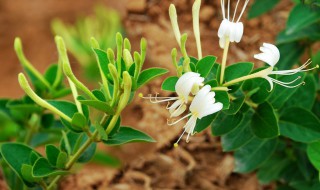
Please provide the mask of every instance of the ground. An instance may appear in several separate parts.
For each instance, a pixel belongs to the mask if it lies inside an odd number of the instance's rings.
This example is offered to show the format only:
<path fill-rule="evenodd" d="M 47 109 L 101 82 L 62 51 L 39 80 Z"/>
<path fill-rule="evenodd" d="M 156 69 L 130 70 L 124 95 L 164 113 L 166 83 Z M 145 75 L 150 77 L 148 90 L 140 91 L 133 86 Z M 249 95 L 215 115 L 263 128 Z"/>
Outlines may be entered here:
<path fill-rule="evenodd" d="M 161 189 L 204 189 L 231 190 L 244 189 L 248 190 L 273 189 L 272 186 L 263 186 L 259 184 L 254 174 L 239 175 L 233 172 L 234 160 L 231 153 L 222 153 L 219 138 L 212 137 L 209 130 L 193 136 L 190 143 L 186 143 L 182 140 L 178 148 L 173 148 L 173 144 L 181 134 L 181 126 L 167 126 L 168 113 L 165 108 L 166 105 L 154 104 L 137 97 L 123 113 L 123 121 L 125 125 L 129 125 L 144 131 L 158 141 L 152 144 L 140 143 L 108 148 L 101 146 L 103 150 L 111 152 L 122 160 L 122 169 L 107 168 L 92 164 L 82 167 L 79 172 L 64 179 L 60 185 L 60 189 Z M 94 5 L 99 2 L 117 9 L 121 14 L 126 33 L 136 51 L 139 46 L 140 37 L 145 37 L 148 42 L 147 58 L 145 67 L 157 66 L 167 68 L 174 74 L 170 53 L 172 48 L 177 47 L 168 16 L 168 8 L 171 2 L 177 7 L 180 30 L 188 34 L 187 48 L 188 54 L 196 56 L 195 41 L 193 35 L 191 11 L 192 0 L 140 0 L 96 1 L 86 0 L 75 3 L 70 1 L 56 0 L 35 0 L 31 1 L 21 0 L 12 1 L 8 0 L 0 0 L 0 48 L 1 66 L 0 97 L 19 97 L 23 94 L 18 85 L 17 76 L 21 69 L 13 50 L 13 41 L 16 36 L 21 37 L 27 57 L 42 73 L 50 63 L 57 61 L 57 53 L 50 27 L 50 20 L 58 17 L 69 23 L 75 22 L 76 16 L 90 14 Z M 291 2 L 287 0 L 282 2 L 273 10 L 267 14 L 256 19 L 246 20 L 246 13 L 241 20 L 245 26 L 243 39 L 240 43 L 231 45 L 228 63 L 247 61 L 253 61 L 256 65 L 261 64 L 253 59 L 253 54 L 257 53 L 261 44 L 265 42 L 274 42 L 277 33 L 284 28 Z M 205 55 L 217 55 L 219 63 L 221 60 L 222 51 L 218 45 L 217 30 L 222 19 L 220 1 L 203 0 L 200 16 L 201 20 L 200 25 L 203 53 Z M 163 95 L 171 95 L 160 90 L 162 79 L 157 79 L 139 91 L 144 94 L 159 93 Z M 72 66 L 77 67 L 77 61 L 71 58 Z M 5 189 L 3 182 L 0 182 L 0 189 Z"/>

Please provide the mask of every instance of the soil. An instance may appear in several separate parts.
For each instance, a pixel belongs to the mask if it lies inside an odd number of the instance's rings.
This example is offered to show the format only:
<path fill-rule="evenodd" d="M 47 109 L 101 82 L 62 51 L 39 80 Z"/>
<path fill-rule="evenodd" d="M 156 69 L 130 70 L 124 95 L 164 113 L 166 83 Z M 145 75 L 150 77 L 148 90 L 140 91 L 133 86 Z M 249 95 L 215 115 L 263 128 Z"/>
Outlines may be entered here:
<path fill-rule="evenodd" d="M 107 147 L 101 146 L 101 149 L 109 152 L 121 159 L 122 163 L 121 169 L 108 168 L 93 164 L 85 165 L 78 173 L 61 180 L 60 189 L 81 189 L 85 190 L 98 189 L 112 189 L 116 190 L 135 189 L 197 189 L 230 190 L 246 189 L 247 190 L 274 189 L 272 185 L 268 186 L 263 186 L 258 183 L 255 174 L 240 175 L 233 172 L 234 162 L 232 154 L 222 152 L 219 138 L 212 137 L 209 130 L 193 136 L 190 143 L 186 143 L 182 138 L 179 148 L 173 148 L 173 144 L 181 134 L 181 126 L 167 126 L 168 113 L 165 108 L 166 105 L 154 104 L 142 99 L 136 98 L 124 112 L 122 120 L 125 125 L 130 125 L 147 133 L 157 140 L 157 143 L 138 143 L 115 147 Z M 75 3 L 70 1 L 56 0 L 35 0 L 31 1 L 23 0 L 0 0 L 0 48 L 1 66 L 0 97 L 19 97 L 23 94 L 17 83 L 17 74 L 22 71 L 13 50 L 13 41 L 16 36 L 22 37 L 26 56 L 42 73 L 50 63 L 57 61 L 57 52 L 55 48 L 54 39 L 50 30 L 50 20 L 58 17 L 72 24 L 78 16 L 90 14 L 94 5 L 98 3 L 113 7 L 120 12 L 127 35 L 132 43 L 134 50 L 138 50 L 140 37 L 145 37 L 148 42 L 148 51 L 145 67 L 154 66 L 168 68 L 174 74 L 170 53 L 172 48 L 178 48 L 174 37 L 168 15 L 168 8 L 171 2 L 177 7 L 180 30 L 188 34 L 187 49 L 189 55 L 196 55 L 196 47 L 193 33 L 191 12 L 192 0 L 135 0 L 99 1 L 85 0 Z M 241 20 L 244 24 L 245 30 L 241 43 L 231 45 L 228 63 L 247 61 L 254 61 L 253 54 L 257 53 L 261 44 L 265 42 L 274 42 L 277 33 L 283 29 L 288 15 L 288 11 L 292 5 L 290 1 L 282 1 L 273 10 L 261 17 L 246 21 L 246 12 Z M 203 0 L 200 16 L 201 20 L 200 25 L 203 55 L 217 55 L 220 63 L 222 51 L 218 45 L 217 30 L 222 19 L 220 1 Z M 157 79 L 140 90 L 144 95 L 158 93 L 164 96 L 168 96 L 172 94 L 160 90 L 162 79 Z M 0 176 L 0 189 L 6 189 Z M 76 60 L 71 58 L 72 64 L 76 67 Z"/>

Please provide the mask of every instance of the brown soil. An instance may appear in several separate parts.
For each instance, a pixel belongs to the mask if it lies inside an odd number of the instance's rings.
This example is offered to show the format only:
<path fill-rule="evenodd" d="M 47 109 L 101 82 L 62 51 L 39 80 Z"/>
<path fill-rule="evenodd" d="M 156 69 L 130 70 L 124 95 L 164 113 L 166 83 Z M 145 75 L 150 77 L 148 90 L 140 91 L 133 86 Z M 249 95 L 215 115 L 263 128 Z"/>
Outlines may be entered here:
<path fill-rule="evenodd" d="M 211 136 L 208 130 L 191 138 L 191 142 L 187 144 L 182 140 L 179 147 L 175 149 L 171 146 L 177 139 L 181 132 L 181 126 L 166 126 L 168 115 L 165 109 L 165 105 L 156 105 L 144 100 L 137 98 L 126 110 L 123 115 L 124 124 L 143 130 L 159 142 L 151 144 L 138 143 L 115 147 L 102 148 L 121 158 L 123 165 L 122 169 L 112 169 L 91 164 L 83 167 L 81 171 L 68 177 L 61 182 L 60 189 L 176 189 L 202 189 L 233 190 L 244 189 L 248 190 L 273 189 L 271 186 L 263 187 L 259 184 L 254 174 L 240 175 L 232 172 L 234 163 L 232 154 L 222 152 L 219 139 Z M 0 97 L 20 97 L 22 93 L 16 79 L 17 73 L 22 71 L 13 50 L 13 41 L 15 36 L 20 36 L 23 40 L 25 52 L 30 61 L 42 72 L 51 63 L 58 59 L 53 37 L 50 31 L 50 21 L 54 18 L 58 17 L 68 22 L 73 22 L 77 16 L 92 13 L 92 7 L 99 1 L 86 0 L 77 2 L 50 0 L 35 0 L 31 1 L 21 0 L 12 1 L 8 0 L 1 0 L 0 5 L 0 34 L 1 38 L 0 43 L 1 50 L 0 55 L 2 64 L 0 86 Z M 177 7 L 180 30 L 188 33 L 187 49 L 190 55 L 196 55 L 195 41 L 193 35 L 191 11 L 192 0 L 138 0 L 134 1 L 124 0 L 107 1 L 103 4 L 109 5 L 120 11 L 127 34 L 132 43 L 135 50 L 139 48 L 139 39 L 144 36 L 148 41 L 148 48 L 147 61 L 145 67 L 155 66 L 168 68 L 174 74 L 170 53 L 172 48 L 177 47 L 168 16 L 168 8 L 170 3 L 174 3 Z M 228 62 L 253 61 L 253 54 L 258 52 L 259 46 L 264 42 L 274 42 L 276 34 L 285 26 L 285 21 L 288 15 L 288 10 L 291 6 L 290 1 L 282 1 L 274 10 L 264 16 L 249 21 L 245 19 L 246 15 L 242 18 L 245 26 L 244 36 L 240 44 L 231 44 Z M 205 0 L 202 5 L 200 29 L 201 29 L 203 55 L 213 54 L 219 56 L 218 61 L 220 62 L 222 52 L 218 45 L 217 29 L 221 21 L 221 13 L 219 1 Z M 161 79 L 157 79 L 140 91 L 146 94 L 158 92 L 162 95 L 171 95 L 160 90 Z M 0 189 L 5 189 L 1 180 L 0 181 Z"/>

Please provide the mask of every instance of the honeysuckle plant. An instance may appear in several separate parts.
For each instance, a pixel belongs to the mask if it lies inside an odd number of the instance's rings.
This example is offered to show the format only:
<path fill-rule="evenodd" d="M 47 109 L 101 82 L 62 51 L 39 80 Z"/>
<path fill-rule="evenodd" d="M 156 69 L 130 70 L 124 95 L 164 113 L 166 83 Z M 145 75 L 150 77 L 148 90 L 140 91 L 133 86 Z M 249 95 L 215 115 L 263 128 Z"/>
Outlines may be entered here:
<path fill-rule="evenodd" d="M 75 76 L 68 59 L 67 52 L 63 39 L 59 35 L 55 38 L 59 56 L 59 60 L 57 64 L 51 66 L 44 75 L 37 71 L 24 56 L 20 38 L 15 39 L 15 49 L 25 72 L 18 75 L 19 83 L 26 95 L 23 99 L 18 101 L 2 100 L 1 109 L 7 111 L 9 116 L 21 123 L 21 128 L 25 127 L 24 133 L 15 140 L 18 142 L 1 142 L 0 147 L 1 164 L 5 178 L 9 187 L 16 190 L 40 188 L 46 190 L 58 189 L 58 183 L 61 178 L 72 173 L 71 170 L 76 163 L 84 163 L 90 161 L 95 156 L 97 143 L 102 143 L 108 146 L 118 145 L 135 142 L 154 142 L 153 138 L 142 132 L 131 127 L 121 125 L 121 114 L 124 109 L 132 100 L 137 90 L 151 80 L 166 73 L 167 69 L 156 68 L 142 69 L 146 54 L 146 40 L 142 38 L 140 52 L 132 51 L 128 43 L 124 43 L 123 36 L 119 32 L 116 37 L 117 50 L 116 54 L 110 49 L 106 51 L 100 48 L 99 43 L 91 37 L 92 54 L 97 60 L 101 82 L 98 89 L 91 90 Z M 71 92 L 73 101 L 59 100 Z M 34 148 L 45 145 L 45 153 L 41 154 Z M 64 84 L 63 77 L 67 79 L 68 87 Z M 16 115 L 21 116 L 17 120 Z"/>
<path fill-rule="evenodd" d="M 167 77 L 162 84 L 162 90 L 174 92 L 178 94 L 171 97 L 158 97 L 158 95 L 140 96 L 149 100 L 153 103 L 158 103 L 176 100 L 166 106 L 171 116 L 168 120 L 168 125 L 181 125 L 183 133 L 176 139 L 175 148 L 185 138 L 187 143 L 192 143 L 191 136 L 210 127 L 213 136 L 220 136 L 223 151 L 233 151 L 235 159 L 235 172 L 246 173 L 256 171 L 260 182 L 264 184 L 275 181 L 279 188 L 298 189 L 316 189 L 320 187 L 319 179 L 320 163 L 320 128 L 319 111 L 319 101 L 315 101 L 319 91 L 319 60 L 313 56 L 303 64 L 299 65 L 299 60 L 295 58 L 288 68 L 282 67 L 283 59 L 289 59 L 286 54 L 281 54 L 278 47 L 270 43 L 263 43 L 260 49 L 261 53 L 252 55 L 256 60 L 265 62 L 266 66 L 255 68 L 254 63 L 241 61 L 236 63 L 227 63 L 228 51 L 231 42 L 240 42 L 244 29 L 244 25 L 240 20 L 250 0 L 221 2 L 223 19 L 217 32 L 219 39 L 219 44 L 223 50 L 221 63 L 216 56 L 208 55 L 202 55 L 199 26 L 199 13 L 201 5 L 201 0 L 195 0 L 192 9 L 194 35 L 196 40 L 197 57 L 189 56 L 186 50 L 187 34 L 181 34 L 178 24 L 178 17 L 175 6 L 171 4 L 169 8 L 169 15 L 173 29 L 182 57 L 177 62 L 177 49 L 173 49 L 171 53 L 173 65 L 176 69 L 176 76 Z M 234 13 L 230 12 L 232 2 L 235 8 Z M 180 124 L 183 120 L 187 120 L 185 124 Z M 236 12 L 242 4 L 241 11 Z"/>

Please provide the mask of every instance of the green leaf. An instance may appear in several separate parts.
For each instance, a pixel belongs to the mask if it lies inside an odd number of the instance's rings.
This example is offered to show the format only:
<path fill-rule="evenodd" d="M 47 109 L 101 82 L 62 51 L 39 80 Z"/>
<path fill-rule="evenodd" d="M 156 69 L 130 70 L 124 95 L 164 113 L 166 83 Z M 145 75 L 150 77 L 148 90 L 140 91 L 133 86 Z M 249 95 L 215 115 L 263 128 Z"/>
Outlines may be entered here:
<path fill-rule="evenodd" d="M 277 139 L 265 140 L 264 140 L 257 138 L 253 138 L 250 142 L 236 151 L 234 155 L 235 157 L 235 169 L 233 169 L 237 172 L 244 173 L 250 172 L 254 170 L 260 166 L 265 161 L 270 157 L 275 150 L 277 145 Z"/>
<path fill-rule="evenodd" d="M 289 43 L 292 42 L 305 40 L 314 41 L 320 40 L 320 27 L 318 23 L 313 24 L 303 29 L 293 33 L 289 34 L 287 34 L 285 30 L 279 33 L 276 40 L 276 43 L 279 44 Z"/>
<path fill-rule="evenodd" d="M 95 89 L 97 90 L 93 90 L 92 92 L 97 99 L 104 102 L 106 101 L 106 99 L 103 93 L 104 92 L 100 92 L 102 91 Z"/>
<path fill-rule="evenodd" d="M 222 112 L 219 112 L 217 116 L 213 122 L 212 121 L 211 128 L 212 134 L 215 136 L 219 136 L 224 135 L 230 132 L 240 126 L 241 122 L 243 118 L 243 114 L 241 113 L 239 113 L 235 115 L 228 115 Z"/>
<path fill-rule="evenodd" d="M 60 151 L 58 156 L 57 159 L 56 163 L 56 167 L 60 169 L 64 169 L 66 164 L 68 161 L 68 157 L 67 153 Z"/>
<path fill-rule="evenodd" d="M 260 183 L 264 184 L 268 184 L 280 178 L 281 177 L 281 173 L 289 166 L 291 162 L 289 158 L 284 155 L 280 155 L 274 154 L 273 156 L 264 163 L 263 164 L 259 169 L 257 173 L 257 177 L 258 177 Z"/>
<path fill-rule="evenodd" d="M 78 112 L 76 105 L 68 101 L 58 100 L 47 100 L 47 102 L 58 109 L 71 118 L 72 118 L 75 113 Z M 87 119 L 89 114 L 87 109 L 83 109 L 84 114 Z"/>
<path fill-rule="evenodd" d="M 21 173 L 23 177 L 23 179 L 31 183 L 35 182 L 40 181 L 39 178 L 33 177 L 32 172 L 32 166 L 27 164 L 23 164 L 21 169 Z"/>
<path fill-rule="evenodd" d="M 212 122 L 215 118 L 217 114 L 212 114 L 207 116 L 206 116 L 201 119 L 197 119 L 196 125 L 194 129 L 194 131 L 199 133 L 200 132 L 204 130 L 208 127 L 209 127 Z"/>
<path fill-rule="evenodd" d="M 217 63 L 218 64 L 214 64 L 211 70 L 208 75 L 205 79 L 205 82 L 212 80 L 220 80 L 220 75 L 221 65 Z"/>
<path fill-rule="evenodd" d="M 279 128 L 277 119 L 274 110 L 271 105 L 267 102 L 263 102 L 265 103 L 260 104 L 256 110 L 255 114 L 254 114 L 252 119 L 251 126 L 253 133 L 258 137 L 263 139 L 266 138 L 271 138 L 275 137 L 279 135 Z"/>
<path fill-rule="evenodd" d="M 56 146 L 49 144 L 47 144 L 45 148 L 46 152 L 46 155 L 48 160 L 51 165 L 55 166 L 59 155 L 60 151 Z"/>
<path fill-rule="evenodd" d="M 200 60 L 197 62 L 196 67 L 196 72 L 200 74 L 200 76 L 206 78 L 213 67 L 213 65 L 214 65 L 217 58 L 218 57 L 212 56 L 207 56 L 205 57 L 204 57 Z"/>
<path fill-rule="evenodd" d="M 267 12 L 273 8 L 277 3 L 278 5 L 279 0 L 255 0 L 253 4 L 251 6 L 248 13 L 248 18 L 251 19 L 259 16 Z"/>
<path fill-rule="evenodd" d="M 280 131 L 281 135 L 288 137 L 295 141 L 301 142 L 308 143 L 320 140 L 320 122 L 319 118 L 311 112 L 302 108 L 296 107 L 292 107 L 284 110 L 282 115 L 280 117 Z"/>
<path fill-rule="evenodd" d="M 164 90 L 174 92 L 175 92 L 175 86 L 179 78 L 175 76 L 171 76 L 171 77 L 166 78 L 163 82 L 161 87 L 163 91 Z"/>
<path fill-rule="evenodd" d="M 237 113 L 238 113 L 238 112 L 242 106 L 245 100 L 245 96 L 240 96 L 242 97 L 239 97 L 233 100 L 231 100 L 229 109 L 222 111 L 225 113 L 229 115 L 233 115 Z"/>
<path fill-rule="evenodd" d="M 43 158 L 39 158 L 34 165 L 32 171 L 34 177 L 38 177 L 39 178 L 55 176 L 60 175 L 65 175 L 69 173 L 68 171 L 58 170 L 49 163 L 47 159 Z"/>
<path fill-rule="evenodd" d="M 268 100 L 270 103 L 274 108 L 275 109 L 280 109 L 292 95 L 296 92 L 298 88 L 289 88 L 279 85 L 275 85 L 274 89 L 272 93 L 269 97 Z M 298 74 L 283 76 L 279 77 L 279 79 L 278 80 L 286 82 L 291 81 L 297 78 L 297 77 L 301 77 L 301 80 L 304 80 L 305 74 L 306 73 L 296 73 Z"/>
<path fill-rule="evenodd" d="M 220 102 L 224 105 L 223 106 L 222 110 L 226 110 L 229 109 L 230 105 L 230 102 L 229 97 L 227 92 L 223 91 L 215 91 L 215 98 L 216 102 Z"/>
<path fill-rule="evenodd" d="M 1 144 L 0 151 L 1 155 L 4 160 L 10 167 L 28 187 L 32 187 L 34 185 L 33 184 L 25 180 L 24 179 L 22 174 L 21 171 L 23 164 L 30 164 L 30 154 L 35 151 L 29 147 L 23 144 L 17 143 L 8 142 L 6 143 Z"/>
<path fill-rule="evenodd" d="M 107 141 L 103 141 L 105 144 L 110 145 L 119 145 L 127 143 L 136 142 L 155 142 L 155 140 L 146 134 L 140 131 L 129 127 L 122 126 L 119 128 L 119 132 L 110 137 L 109 138 Z"/>
<path fill-rule="evenodd" d="M 144 70 L 140 73 L 137 83 L 137 88 L 139 88 L 155 78 L 163 75 L 167 73 L 168 71 L 167 69 L 157 68 L 151 68 Z"/>
<path fill-rule="evenodd" d="M 280 70 L 283 70 L 294 67 L 292 66 L 297 63 L 300 57 L 304 52 L 305 48 L 305 46 L 297 42 L 291 42 L 293 43 L 289 43 L 281 44 L 277 46 L 279 50 L 281 55 L 285 55 L 286 56 L 281 56 L 277 64 L 277 68 Z"/>
<path fill-rule="evenodd" d="M 253 68 L 253 63 L 249 62 L 240 62 L 231 65 L 227 67 L 226 66 L 225 75 L 225 81 L 227 82 L 235 79 L 240 77 L 248 75 L 252 70 Z"/>
<path fill-rule="evenodd" d="M 250 125 L 253 112 L 250 110 L 245 114 L 243 119 L 239 125 L 238 127 L 237 127 L 232 131 L 227 134 L 222 136 L 222 143 L 223 151 L 230 151 L 235 150 L 241 147 L 250 141 L 254 136 L 251 131 L 251 129 Z"/>
<path fill-rule="evenodd" d="M 75 113 L 72 118 L 71 124 L 74 129 L 79 130 L 79 132 L 83 132 L 84 129 L 87 125 L 87 120 L 85 116 L 83 114 L 79 113 Z"/>
<path fill-rule="evenodd" d="M 314 11 L 307 6 L 306 6 L 302 4 L 297 4 L 291 11 L 287 22 L 286 31 L 287 34 L 291 34 L 300 30 L 310 25 L 319 21 L 320 21 L 320 12 L 318 11 Z"/>
<path fill-rule="evenodd" d="M 44 78 L 51 84 L 49 85 L 53 85 L 54 82 L 56 78 L 57 74 L 58 64 L 51 64 L 47 69 L 44 75 Z"/>
<path fill-rule="evenodd" d="M 93 49 L 93 50 L 95 53 L 97 61 L 100 66 L 101 69 L 104 74 L 106 78 L 110 72 L 109 73 L 108 65 L 110 62 L 109 60 L 106 52 L 100 49 Z"/>
<path fill-rule="evenodd" d="M 319 171 L 320 171 L 320 141 L 316 141 L 318 142 L 315 142 L 308 144 L 307 150 L 307 154 L 310 161 L 315 168 Z"/>
<path fill-rule="evenodd" d="M 79 100 L 80 103 L 94 108 L 100 111 L 107 113 L 109 115 L 113 115 L 114 113 L 114 112 L 113 108 L 106 103 L 98 100 Z"/>
<path fill-rule="evenodd" d="M 301 85 L 292 96 L 293 98 L 288 99 L 285 104 L 285 107 L 289 107 L 293 105 L 296 107 L 299 107 L 311 110 L 316 98 L 316 86 L 317 84 L 315 79 L 313 75 L 311 74 L 307 74 L 304 81 L 305 81 L 305 85 Z"/>

